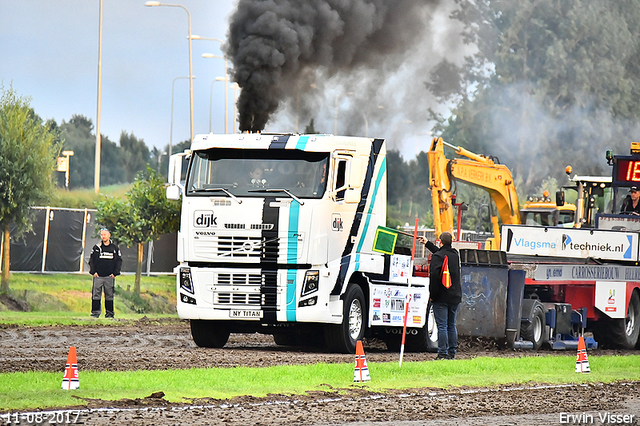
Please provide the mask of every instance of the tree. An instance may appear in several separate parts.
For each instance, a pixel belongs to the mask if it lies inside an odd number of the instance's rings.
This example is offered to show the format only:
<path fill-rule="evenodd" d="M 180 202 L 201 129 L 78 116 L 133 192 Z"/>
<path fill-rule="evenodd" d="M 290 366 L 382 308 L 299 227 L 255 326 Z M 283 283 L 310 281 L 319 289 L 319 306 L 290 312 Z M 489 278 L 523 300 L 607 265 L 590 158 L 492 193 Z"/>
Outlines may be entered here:
<path fill-rule="evenodd" d="M 107 196 L 96 204 L 97 209 L 96 222 L 110 230 L 114 241 L 127 247 L 137 246 L 137 264 L 134 290 L 135 294 L 140 295 L 140 280 L 142 268 L 143 252 L 143 244 L 156 239 L 161 235 L 177 231 L 179 227 L 180 217 L 180 201 L 168 200 L 165 195 L 165 188 L 162 177 L 149 166 L 145 171 L 138 173 L 131 188 L 125 195 L 125 200 Z"/>
<path fill-rule="evenodd" d="M 69 182 L 69 188 L 92 187 L 94 183 L 96 136 L 92 133 L 93 129 L 92 120 L 82 115 L 73 115 L 68 122 L 63 121 L 60 127 L 61 137 L 63 141 L 63 149 L 74 151 L 74 155 L 71 159 Z M 131 181 L 126 179 L 118 146 L 104 135 L 101 135 L 101 158 L 100 181 L 101 185 L 110 185 Z M 59 176 L 58 180 L 63 181 L 64 177 Z"/>
<path fill-rule="evenodd" d="M 52 174 L 56 166 L 56 159 L 60 151 L 60 144 L 56 143 L 57 135 L 49 124 L 43 124 L 30 107 L 28 99 L 19 96 L 12 88 L 0 87 L 0 223 L 2 230 L 3 251 L 2 258 L 2 273 L 0 293 L 9 293 L 10 249 L 10 228 L 13 222 L 16 227 L 15 235 L 19 235 L 31 228 L 32 214 L 29 207 L 39 204 L 44 204 L 53 190 Z"/>
<path fill-rule="evenodd" d="M 579 166 L 580 174 L 603 174 L 605 149 L 626 150 L 640 116 L 640 81 L 636 78 L 640 67 L 640 40 L 632 34 L 640 23 L 640 3 L 628 0 L 613 3 L 605 0 L 517 0 L 510 2 L 491 0 L 456 0 L 458 7 L 451 16 L 463 24 L 462 35 L 466 43 L 477 46 L 477 51 L 459 66 L 444 61 L 436 67 L 427 86 L 441 102 L 455 105 L 449 117 L 433 115 L 439 122 L 436 131 L 449 141 L 478 153 L 497 156 L 521 179 L 526 190 L 531 192 L 545 177 L 556 177 L 560 183 L 567 158 Z"/>
<path fill-rule="evenodd" d="M 151 160 L 149 150 L 145 143 L 142 139 L 138 139 L 133 133 L 130 134 L 122 130 L 120 137 L 120 154 L 127 182 L 131 182 L 135 177 L 138 172 L 145 170 Z"/>

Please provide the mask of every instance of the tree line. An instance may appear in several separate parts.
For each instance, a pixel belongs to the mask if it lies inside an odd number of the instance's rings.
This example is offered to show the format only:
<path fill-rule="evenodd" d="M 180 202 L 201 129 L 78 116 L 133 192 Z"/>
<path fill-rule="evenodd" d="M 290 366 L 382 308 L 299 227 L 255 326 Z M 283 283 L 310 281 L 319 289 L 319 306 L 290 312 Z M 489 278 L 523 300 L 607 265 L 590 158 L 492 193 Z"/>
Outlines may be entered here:
<path fill-rule="evenodd" d="M 127 132 L 122 130 L 118 143 L 113 142 L 106 135 L 101 135 L 101 157 L 100 182 L 102 186 L 115 184 L 132 183 L 139 172 L 145 171 L 148 166 L 159 172 L 163 176 L 167 175 L 168 160 L 167 156 L 169 145 L 165 146 L 163 150 L 154 147 L 150 149 L 143 140 L 135 136 L 133 132 Z M 82 115 L 73 115 L 69 121 L 63 121 L 58 125 L 54 120 L 50 120 L 46 123 L 61 144 L 63 150 L 70 150 L 74 152 L 74 156 L 70 158 L 69 179 L 69 189 L 88 188 L 94 186 L 96 138 L 92 120 Z M 180 152 L 189 147 L 189 141 L 184 141 L 172 147 L 172 153 Z M 65 186 L 65 177 L 63 173 L 57 173 L 56 177 L 58 186 Z"/>
<path fill-rule="evenodd" d="M 531 192 L 546 179 L 554 178 L 559 182 L 565 182 L 564 169 L 569 162 L 579 175 L 611 175 L 605 160 L 606 149 L 612 149 L 618 153 L 628 153 L 630 141 L 638 141 L 640 137 L 640 42 L 636 31 L 640 24 L 640 3 L 634 0 L 609 1 L 605 0 L 517 0 L 510 2 L 490 0 L 455 0 L 457 6 L 450 17 L 461 25 L 464 43 L 475 47 L 476 51 L 460 65 L 446 59 L 436 66 L 425 86 L 441 103 L 452 106 L 447 114 L 431 111 L 436 124 L 434 133 L 445 140 L 478 153 L 495 156 L 512 170 L 518 187 L 525 193 Z"/>

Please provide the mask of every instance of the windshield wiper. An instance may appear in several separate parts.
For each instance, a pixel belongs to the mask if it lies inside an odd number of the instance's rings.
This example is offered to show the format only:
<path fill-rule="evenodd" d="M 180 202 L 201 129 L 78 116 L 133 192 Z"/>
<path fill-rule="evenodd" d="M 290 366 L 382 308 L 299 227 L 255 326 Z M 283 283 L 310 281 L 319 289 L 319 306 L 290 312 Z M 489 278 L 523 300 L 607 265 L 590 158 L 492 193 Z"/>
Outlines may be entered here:
<path fill-rule="evenodd" d="M 196 193 L 203 192 L 223 192 L 230 197 L 235 200 L 238 204 L 242 204 L 242 200 L 239 200 L 236 196 L 226 189 L 221 187 L 216 187 L 218 188 L 202 188 L 195 190 L 191 191 Z"/>
<path fill-rule="evenodd" d="M 279 189 L 275 188 L 273 189 L 264 189 L 250 190 L 247 192 L 284 192 L 296 201 L 301 205 L 304 205 L 304 201 L 303 201 L 299 198 L 286 189 Z"/>

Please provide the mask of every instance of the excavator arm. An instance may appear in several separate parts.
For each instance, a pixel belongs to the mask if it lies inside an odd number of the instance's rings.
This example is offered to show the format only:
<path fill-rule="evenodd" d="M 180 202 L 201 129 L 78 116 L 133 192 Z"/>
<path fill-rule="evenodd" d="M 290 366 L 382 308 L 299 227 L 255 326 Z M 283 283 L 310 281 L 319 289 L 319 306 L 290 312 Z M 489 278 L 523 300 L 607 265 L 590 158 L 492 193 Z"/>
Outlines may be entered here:
<path fill-rule="evenodd" d="M 463 148 L 446 143 L 440 138 L 434 138 L 428 154 L 429 166 L 429 179 L 431 190 L 436 236 L 445 231 L 453 232 L 453 216 L 452 183 L 456 180 L 463 181 L 486 190 L 490 195 L 496 207 L 497 215 L 492 214 L 492 222 L 495 240 L 495 248 L 500 247 L 500 237 L 498 215 L 503 224 L 520 224 L 520 217 L 518 199 L 510 170 L 505 165 L 499 164 L 488 158 L 471 152 Z M 458 155 L 466 158 L 447 159 L 444 154 L 444 146 L 453 150 Z"/>

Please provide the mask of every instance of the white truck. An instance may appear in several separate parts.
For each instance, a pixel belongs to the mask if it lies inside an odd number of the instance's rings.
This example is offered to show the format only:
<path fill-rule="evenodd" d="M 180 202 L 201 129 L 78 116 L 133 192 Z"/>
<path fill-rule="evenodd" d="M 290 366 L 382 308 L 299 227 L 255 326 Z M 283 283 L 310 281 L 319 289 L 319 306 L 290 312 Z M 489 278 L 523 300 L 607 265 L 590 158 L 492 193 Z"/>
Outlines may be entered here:
<path fill-rule="evenodd" d="M 189 319 L 194 342 L 201 347 L 224 347 L 231 333 L 272 333 L 277 344 L 292 345 L 318 344 L 337 352 L 354 353 L 356 342 L 366 336 L 380 336 L 391 347 L 399 347 L 407 299 L 411 300 L 407 317 L 407 350 L 428 350 L 437 347 L 437 332 L 432 321 L 427 321 L 428 303 L 428 277 L 410 277 L 412 266 L 408 256 L 384 254 L 372 251 L 376 229 L 386 223 L 386 149 L 385 140 L 343 136 L 245 133 L 222 135 L 200 135 L 195 138 L 189 151 L 171 156 L 167 198 L 182 199 L 181 227 L 178 235 L 177 310 L 180 318 Z M 186 179 L 182 182 L 183 160 L 188 160 Z"/>

